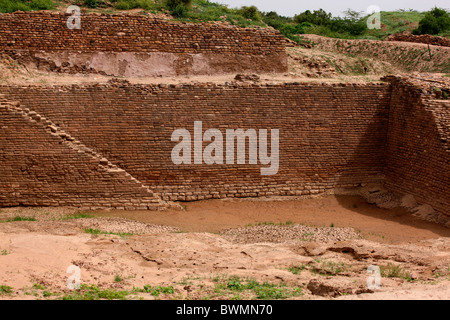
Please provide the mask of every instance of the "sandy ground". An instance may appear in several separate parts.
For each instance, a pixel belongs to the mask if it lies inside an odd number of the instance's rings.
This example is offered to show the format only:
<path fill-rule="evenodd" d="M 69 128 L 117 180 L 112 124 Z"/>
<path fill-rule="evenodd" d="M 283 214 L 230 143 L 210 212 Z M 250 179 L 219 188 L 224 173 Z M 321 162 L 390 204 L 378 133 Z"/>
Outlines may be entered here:
<path fill-rule="evenodd" d="M 185 210 L 172 210 L 164 212 L 134 211 L 102 211 L 73 216 L 80 211 L 75 208 L 8 208 L 0 210 L 0 299 L 57 299 L 83 296 L 89 290 L 84 287 L 79 291 L 67 289 L 67 268 L 71 265 L 79 266 L 81 273 L 81 283 L 112 292 L 125 292 L 125 299 L 242 299 L 265 298 L 310 299 L 450 299 L 450 229 L 415 218 L 402 209 L 381 209 L 367 203 L 357 196 L 328 196 L 287 201 L 217 200 L 186 203 Z M 371 265 L 381 267 L 381 287 L 370 290 L 367 286 L 367 268 Z M 267 286 L 256 289 L 246 285 L 252 280 Z M 172 289 L 163 294 L 153 290 L 158 286 Z M 12 221 L 15 217 L 28 218 L 34 221 Z M 100 234 L 88 233 L 84 230 L 99 230 Z M 135 290 L 146 286 L 154 291 Z M 243 285 L 236 287 L 236 281 Z"/>

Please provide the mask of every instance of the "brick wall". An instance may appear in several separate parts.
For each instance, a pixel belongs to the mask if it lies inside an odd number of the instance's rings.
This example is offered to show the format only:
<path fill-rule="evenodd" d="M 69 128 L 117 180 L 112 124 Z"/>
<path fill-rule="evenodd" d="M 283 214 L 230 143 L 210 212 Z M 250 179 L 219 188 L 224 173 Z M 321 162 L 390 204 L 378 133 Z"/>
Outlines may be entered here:
<path fill-rule="evenodd" d="M 4 108 L 0 116 L 0 160 L 2 164 L 0 205 L 74 205 L 155 208 L 166 206 L 157 199 L 188 201 L 213 198 L 283 195 L 312 195 L 339 188 L 353 188 L 365 183 L 384 183 L 390 190 L 403 194 L 413 194 L 418 202 L 429 204 L 448 221 L 449 214 L 450 158 L 449 101 L 443 99 L 450 86 L 431 81 L 427 85 L 392 76 L 389 83 L 360 85 L 356 84 L 323 84 L 289 83 L 276 85 L 228 84 L 132 85 L 124 81 L 112 81 L 105 85 L 39 86 L 1 86 L 0 91 L 10 100 L 18 100 L 30 110 L 27 116 Z M 248 165 L 248 150 L 245 164 L 175 165 L 171 158 L 171 150 L 178 143 L 170 141 L 173 130 L 187 128 L 193 139 L 194 121 L 202 121 L 204 133 L 209 128 L 219 129 L 225 137 L 225 129 L 280 129 L 278 174 L 261 176 L 262 163 Z M 61 132 L 59 140 L 29 119 L 37 116 L 47 120 Z M 67 135 L 79 142 L 77 149 L 64 147 Z M 107 162 L 106 170 L 97 164 Z M 124 170 L 120 176 L 110 173 Z"/>
<path fill-rule="evenodd" d="M 1 165 L 0 176 L 0 207 L 17 206 L 71 206 L 94 209 L 99 208 L 144 209 L 163 209 L 167 206 L 145 186 L 122 170 L 100 157 L 96 153 L 59 128 L 52 122 L 32 111 L 24 110 L 15 103 L 10 103 L 2 99 L 0 103 L 0 161 Z"/>
<path fill-rule="evenodd" d="M 442 46 L 434 46 L 429 49 L 427 45 L 422 43 L 413 43 L 399 42 L 393 43 L 388 41 L 361 39 L 343 39 L 331 38 L 315 35 L 301 35 L 302 38 L 311 42 L 316 50 L 341 53 L 352 56 L 369 58 L 388 63 L 403 73 L 410 73 L 419 72 L 428 73 L 432 72 L 441 73 L 450 73 L 450 65 L 449 61 L 450 51 L 450 47 Z"/>
<path fill-rule="evenodd" d="M 410 42 L 423 43 L 433 45 L 441 46 L 450 47 L 450 39 L 449 39 L 445 37 L 435 36 L 427 34 L 421 35 L 413 35 L 409 33 L 396 33 L 398 34 L 393 34 L 385 38 L 386 41 L 393 41 Z"/>
<path fill-rule="evenodd" d="M 384 167 L 390 88 L 388 84 L 359 85 L 355 84 L 303 84 L 295 83 L 279 85 L 216 85 L 210 84 L 188 85 L 131 85 L 124 83 L 112 83 L 107 85 L 44 87 L 2 87 L 0 91 L 6 92 L 9 99 L 18 100 L 28 108 L 55 122 L 60 127 L 158 193 L 165 200 L 192 200 L 213 198 L 282 195 L 304 195 L 315 194 L 339 187 L 355 187 L 362 183 L 381 182 Z M 280 129 L 279 172 L 274 176 L 261 176 L 261 164 L 251 165 L 223 164 L 205 165 L 174 165 L 171 159 L 171 150 L 177 143 L 171 141 L 172 131 L 185 127 L 193 135 L 194 121 L 203 121 L 203 131 L 212 128 L 219 129 L 225 135 L 225 129 Z"/>
<path fill-rule="evenodd" d="M 42 55 L 57 66 L 80 63 L 76 57 L 71 57 L 70 52 L 82 55 L 84 62 L 88 61 L 84 68 L 116 75 L 122 75 L 119 70 L 127 59 L 135 64 L 141 61 L 158 69 L 160 64 L 167 64 L 170 70 L 161 70 L 161 74 L 203 74 L 250 71 L 261 72 L 287 72 L 287 59 L 285 51 L 286 42 L 280 32 L 267 28 L 239 28 L 235 26 L 220 24 L 199 24 L 171 22 L 140 15 L 123 15 L 85 14 L 81 15 L 81 29 L 70 29 L 65 25 L 69 16 L 58 12 L 18 12 L 11 14 L 0 14 L 0 51 L 12 52 L 26 51 L 36 55 L 36 60 L 43 59 Z M 118 70 L 110 70 L 109 64 L 116 65 Z M 149 67 L 149 73 L 142 76 L 153 75 Z M 135 57 L 125 54 L 132 53 Z M 146 68 L 140 65 L 138 69 Z"/>
<path fill-rule="evenodd" d="M 413 83 L 407 79 L 397 78 L 391 78 L 393 85 L 389 122 L 387 151 L 386 185 L 389 189 L 403 193 L 414 195 L 417 201 L 431 205 L 436 211 L 447 215 L 447 222 L 450 214 L 450 100 L 437 99 L 436 93 L 440 92 L 437 88 L 441 86 L 448 91 L 450 86 L 435 81 L 427 83 Z"/>

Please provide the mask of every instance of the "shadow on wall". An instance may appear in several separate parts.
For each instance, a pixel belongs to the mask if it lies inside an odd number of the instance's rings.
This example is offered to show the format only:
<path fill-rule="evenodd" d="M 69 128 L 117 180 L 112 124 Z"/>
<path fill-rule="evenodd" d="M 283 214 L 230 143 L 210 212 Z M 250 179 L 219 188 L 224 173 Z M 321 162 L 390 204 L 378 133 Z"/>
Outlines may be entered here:
<path fill-rule="evenodd" d="M 450 224 L 450 200 L 449 196 L 450 188 L 450 157 L 448 119 L 450 115 L 448 102 L 433 100 L 422 100 L 407 102 L 406 97 L 410 92 L 401 90 L 394 95 L 393 99 L 405 98 L 406 103 L 392 103 L 388 139 L 388 148 L 386 172 L 386 187 L 390 190 L 404 194 L 411 194 L 418 203 L 432 206 L 436 213 L 418 212 L 425 218 L 443 224 Z"/>
<path fill-rule="evenodd" d="M 363 166 L 366 161 L 371 162 L 367 157 L 367 148 L 374 147 L 373 140 L 373 132 L 377 130 L 386 130 L 385 140 L 379 142 L 378 149 L 380 153 L 380 163 L 374 166 L 373 176 L 361 181 L 359 192 L 362 197 L 360 203 L 349 204 L 348 200 L 343 196 L 336 195 L 337 199 L 342 206 L 350 210 L 375 218 L 391 221 L 418 228 L 433 229 L 442 236 L 449 236 L 448 232 L 439 233 L 435 229 L 437 223 L 444 225 L 450 223 L 450 219 L 447 214 L 450 206 L 447 189 L 450 184 L 450 171 L 446 169 L 449 165 L 449 154 L 448 141 L 438 129 L 439 121 L 435 116 L 445 114 L 435 104 L 431 108 L 419 100 L 405 98 L 402 102 L 402 94 L 411 95 L 408 91 L 397 93 L 394 88 L 389 115 L 389 125 L 373 122 L 368 127 L 356 150 L 348 164 L 349 171 L 343 172 L 340 177 L 337 185 L 344 187 L 353 187 L 347 183 L 353 175 L 358 174 L 358 164 Z M 368 203 L 372 203 L 373 209 L 368 208 Z M 409 199 L 409 203 L 405 203 L 405 199 Z"/>

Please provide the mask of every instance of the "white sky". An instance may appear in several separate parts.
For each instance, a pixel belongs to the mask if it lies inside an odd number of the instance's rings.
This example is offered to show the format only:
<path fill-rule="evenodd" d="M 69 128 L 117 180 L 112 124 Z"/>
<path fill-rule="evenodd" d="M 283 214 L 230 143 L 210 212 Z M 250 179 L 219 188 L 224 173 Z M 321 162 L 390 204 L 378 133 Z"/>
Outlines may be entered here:
<path fill-rule="evenodd" d="M 339 0 L 316 0 L 312 1 L 294 0 L 221 0 L 209 0 L 211 1 L 226 4 L 231 8 L 254 5 L 264 12 L 275 11 L 279 14 L 285 16 L 293 16 L 307 10 L 316 10 L 321 8 L 328 12 L 330 12 L 335 16 L 343 16 L 342 12 L 349 8 L 356 11 L 365 11 L 370 5 L 377 5 L 383 11 L 393 11 L 399 9 L 413 9 L 419 11 L 427 11 L 436 6 L 442 8 L 450 9 L 450 0 Z"/>

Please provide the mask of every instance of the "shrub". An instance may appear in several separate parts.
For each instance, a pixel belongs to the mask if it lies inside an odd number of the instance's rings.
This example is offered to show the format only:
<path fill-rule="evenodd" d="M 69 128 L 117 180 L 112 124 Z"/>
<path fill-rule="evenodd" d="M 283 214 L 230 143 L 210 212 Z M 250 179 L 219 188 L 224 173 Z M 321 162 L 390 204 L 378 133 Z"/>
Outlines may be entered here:
<path fill-rule="evenodd" d="M 312 12 L 308 10 L 294 17 L 294 21 L 300 24 L 305 22 L 317 25 L 324 25 L 328 24 L 331 19 L 331 13 L 326 13 L 323 9 L 319 9 Z"/>
<path fill-rule="evenodd" d="M 32 0 L 30 4 L 29 5 L 32 10 L 46 10 L 54 8 L 52 7 L 54 6 L 52 1 L 50 0 Z"/>
<path fill-rule="evenodd" d="M 256 6 L 243 6 L 239 11 L 239 12 L 244 18 L 255 21 L 259 21 L 261 20 L 261 16 Z"/>
<path fill-rule="evenodd" d="M 327 26 L 331 31 L 335 32 L 348 33 L 352 35 L 360 35 L 364 33 L 367 29 L 367 25 L 366 25 L 365 21 L 355 21 L 351 19 L 345 18 L 332 18 L 334 19 L 330 20 Z"/>
<path fill-rule="evenodd" d="M 175 8 L 171 10 L 171 15 L 177 18 L 183 18 L 187 16 L 188 9 L 187 11 L 187 9 L 184 5 L 180 4 L 175 7 Z"/>
<path fill-rule="evenodd" d="M 450 15 L 445 9 L 441 9 L 436 7 L 430 11 L 426 13 L 425 17 L 420 21 L 417 29 L 413 30 L 413 34 L 419 35 L 420 34 L 438 34 L 450 30 Z"/>
<path fill-rule="evenodd" d="M 170 12 L 171 11 L 175 10 L 179 5 L 184 6 L 187 10 L 192 4 L 192 0 L 166 0 L 166 5 Z"/>
<path fill-rule="evenodd" d="M 9 13 L 17 11 L 44 10 L 52 9 L 55 6 L 51 0 L 34 0 L 30 1 L 20 0 L 0 0 L 0 12 Z"/>
<path fill-rule="evenodd" d="M 132 9 L 131 5 L 129 4 L 131 3 L 123 0 L 120 0 L 115 6 L 116 9 L 121 10 L 128 10 Z"/>
<path fill-rule="evenodd" d="M 84 0 L 84 5 L 90 8 L 97 8 L 99 4 L 97 1 L 98 0 Z"/>
<path fill-rule="evenodd" d="M 191 6 L 192 2 L 192 0 L 166 0 L 165 4 L 171 15 L 178 18 L 182 18 L 187 16 L 188 10 Z"/>

